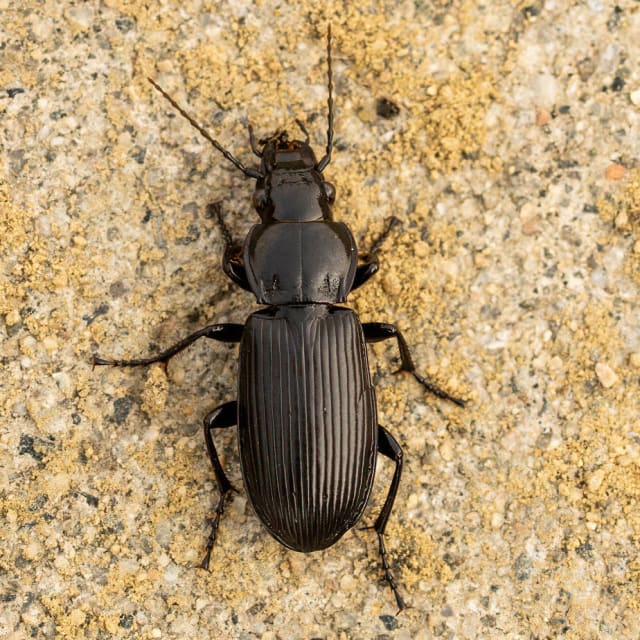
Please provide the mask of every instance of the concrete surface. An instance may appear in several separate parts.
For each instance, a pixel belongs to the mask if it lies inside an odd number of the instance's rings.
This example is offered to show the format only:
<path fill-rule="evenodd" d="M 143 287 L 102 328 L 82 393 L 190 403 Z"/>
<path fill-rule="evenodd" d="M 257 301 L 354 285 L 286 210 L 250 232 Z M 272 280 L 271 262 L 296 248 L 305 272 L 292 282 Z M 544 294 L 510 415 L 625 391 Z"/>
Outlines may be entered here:
<path fill-rule="evenodd" d="M 638 166 L 640 131 L 640 5 L 632 0 L 572 2 L 280 2 L 18 2 L 0 2 L 1 287 L 0 548 L 0 638 L 222 638 L 245 639 L 638 638 L 640 510 L 640 170 Z M 336 124 L 335 158 L 324 174 L 337 185 L 336 214 L 366 247 L 392 213 L 404 222 L 383 249 L 381 273 L 349 299 L 364 321 L 394 321 L 404 330 L 420 370 L 470 403 L 465 411 L 427 395 L 410 377 L 388 375 L 398 364 L 394 345 L 375 345 L 370 351 L 382 422 L 404 446 L 406 468 L 386 539 L 392 563 L 411 608 L 396 617 L 395 602 L 383 582 L 372 532 L 353 530 L 331 549 L 306 556 L 285 550 L 266 534 L 241 492 L 224 516 L 210 574 L 198 569 L 217 492 L 200 431 L 202 418 L 215 405 L 234 398 L 236 350 L 227 344 L 197 344 L 162 369 L 91 369 L 91 355 L 130 357 L 151 353 L 212 321 L 241 322 L 255 306 L 250 295 L 235 289 L 219 269 L 223 243 L 215 223 L 204 214 L 206 203 L 219 200 L 238 239 L 257 218 L 250 207 L 251 183 L 218 155 L 147 83 L 152 75 L 238 157 L 251 162 L 246 126 L 249 119 L 263 136 L 302 117 L 320 154 L 326 131 L 325 33 L 330 20 L 334 33 Z M 216 440 L 233 482 L 241 483 L 234 432 Z M 373 500 L 362 523 L 373 524 L 393 468 L 381 461 Z M 382 113 L 375 108 L 382 97 L 399 107 Z"/>

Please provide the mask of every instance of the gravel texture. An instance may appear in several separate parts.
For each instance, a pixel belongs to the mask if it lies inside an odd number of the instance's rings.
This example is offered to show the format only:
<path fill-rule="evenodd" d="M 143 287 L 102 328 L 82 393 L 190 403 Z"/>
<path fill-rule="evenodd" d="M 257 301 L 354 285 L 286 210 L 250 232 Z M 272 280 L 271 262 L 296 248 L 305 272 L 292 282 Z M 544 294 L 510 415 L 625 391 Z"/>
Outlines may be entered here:
<path fill-rule="evenodd" d="M 640 4 L 634 0 L 447 2 L 170 2 L 68 2 L 0 1 L 0 288 L 0 638 L 76 638 L 385 639 L 637 639 L 640 610 L 640 142 Z M 327 551 L 306 555 L 285 550 L 265 532 L 241 491 L 224 515 L 210 573 L 198 569 L 217 492 L 202 438 L 202 416 L 235 395 L 236 349 L 226 344 L 198 343 L 163 369 L 92 369 L 92 355 L 131 357 L 152 353 L 210 322 L 241 322 L 255 307 L 252 296 L 233 287 L 221 271 L 222 237 L 204 205 L 219 200 L 236 237 L 243 238 L 253 221 L 250 184 L 181 118 L 145 80 L 151 75 L 236 155 L 250 163 L 247 122 L 263 135 L 303 118 L 320 155 L 326 136 L 326 27 L 333 25 L 336 132 L 334 159 L 325 174 L 337 187 L 336 218 L 347 222 L 365 248 L 392 213 L 403 221 L 382 250 L 380 274 L 349 298 L 363 321 L 394 321 L 405 333 L 420 371 L 470 403 L 464 410 L 427 395 L 411 377 L 388 375 L 399 365 L 394 344 L 371 347 L 371 368 L 378 392 L 380 419 L 405 448 L 405 473 L 386 538 L 392 565 L 411 608 L 399 615 L 381 574 L 374 535 L 356 529 Z M 383 460 L 363 525 L 373 524 L 391 477 L 392 464 Z M 234 431 L 216 437 L 233 483 L 241 484 Z"/>

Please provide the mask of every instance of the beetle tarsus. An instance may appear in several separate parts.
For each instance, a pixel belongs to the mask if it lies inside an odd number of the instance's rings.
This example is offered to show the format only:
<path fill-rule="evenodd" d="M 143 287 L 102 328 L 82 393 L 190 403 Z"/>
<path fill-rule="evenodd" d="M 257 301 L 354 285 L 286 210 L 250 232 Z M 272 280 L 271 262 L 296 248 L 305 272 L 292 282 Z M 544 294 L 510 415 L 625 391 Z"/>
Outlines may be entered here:
<path fill-rule="evenodd" d="M 221 517 L 224 511 L 225 501 L 232 492 L 239 492 L 228 479 L 220 462 L 211 432 L 215 429 L 222 429 L 237 426 L 237 401 L 231 401 L 217 407 L 204 418 L 204 435 L 208 453 L 214 472 L 220 495 L 211 526 L 211 531 L 207 541 L 206 552 L 200 567 L 208 570 L 212 551 L 216 541 Z"/>
<path fill-rule="evenodd" d="M 466 408 L 466 401 L 451 395 L 449 393 L 427 379 L 420 374 L 414 369 L 410 369 L 401 367 L 393 372 L 393 375 L 397 375 L 403 373 L 407 373 L 411 375 L 429 392 L 441 399 L 447 400 L 462 408 Z"/>
<path fill-rule="evenodd" d="M 398 606 L 398 614 L 407 607 L 406 601 L 402 597 L 399 591 L 398 584 L 394 577 L 389 564 L 385 543 L 384 542 L 383 533 L 377 530 L 376 525 L 370 525 L 358 528 L 361 531 L 366 531 L 375 530 L 378 538 L 379 552 L 380 557 L 385 580 L 392 590 Z"/>
<path fill-rule="evenodd" d="M 109 366 L 129 367 L 134 366 L 145 366 L 154 363 L 161 363 L 166 367 L 169 358 L 157 357 L 152 357 L 144 359 L 123 360 L 115 359 L 105 359 L 97 356 L 93 356 L 93 367 L 102 365 Z"/>
<path fill-rule="evenodd" d="M 209 570 L 211 555 L 217 538 L 221 517 L 224 512 L 225 501 L 232 495 L 232 493 L 237 491 L 234 486 L 229 485 L 229 487 L 225 492 L 221 493 L 218 503 L 215 510 L 215 514 L 211 523 L 211 530 L 207 540 L 205 555 L 199 566 L 200 569 Z"/>
<path fill-rule="evenodd" d="M 372 527 L 377 533 L 379 545 L 379 553 L 385 578 L 393 592 L 400 611 L 407 607 L 399 592 L 398 585 L 391 571 L 384 542 L 383 535 L 394 504 L 402 472 L 403 462 L 403 453 L 399 444 L 390 432 L 381 425 L 378 425 L 378 436 L 377 449 L 379 453 L 392 460 L 396 465 L 387 497 L 379 515 L 375 523 Z"/>
<path fill-rule="evenodd" d="M 155 363 L 160 363 L 166 366 L 170 359 L 188 347 L 200 338 L 204 337 L 224 342 L 239 342 L 243 329 L 243 325 L 229 323 L 215 324 L 209 325 L 193 333 L 159 354 L 147 358 L 127 360 L 111 359 L 104 359 L 97 356 L 93 356 L 93 365 L 105 365 L 126 367 L 145 366 Z"/>
<path fill-rule="evenodd" d="M 379 545 L 379 553 L 384 573 L 384 578 L 392 590 L 399 610 L 398 614 L 407 607 L 406 603 L 399 592 L 398 585 L 391 571 L 388 560 L 387 552 L 382 533 L 378 531 L 377 533 Z"/>
<path fill-rule="evenodd" d="M 369 253 L 372 254 L 376 254 L 381 248 L 384 242 L 388 237 L 393 229 L 401 225 L 401 220 L 395 216 L 391 216 L 385 219 L 385 226 L 383 230 L 373 243 Z"/>
<path fill-rule="evenodd" d="M 352 289 L 353 290 L 361 286 L 369 280 L 379 269 L 379 261 L 377 255 L 383 244 L 390 234 L 393 228 L 401 224 L 401 220 L 394 216 L 385 219 L 385 226 L 383 230 L 372 243 L 371 247 L 368 251 L 360 252 L 358 255 L 359 264 L 357 266 Z"/>
<path fill-rule="evenodd" d="M 406 370 L 400 369 L 399 371 L 406 371 L 412 374 L 415 379 L 421 384 L 431 393 L 442 399 L 452 402 L 461 408 L 465 408 L 466 404 L 466 401 L 451 395 L 419 374 L 414 370 Z"/>
<path fill-rule="evenodd" d="M 207 205 L 206 209 L 208 217 L 215 217 L 224 239 L 227 252 L 230 246 L 239 246 L 233 239 L 230 231 L 224 220 L 222 213 L 221 203 L 215 202 Z"/>

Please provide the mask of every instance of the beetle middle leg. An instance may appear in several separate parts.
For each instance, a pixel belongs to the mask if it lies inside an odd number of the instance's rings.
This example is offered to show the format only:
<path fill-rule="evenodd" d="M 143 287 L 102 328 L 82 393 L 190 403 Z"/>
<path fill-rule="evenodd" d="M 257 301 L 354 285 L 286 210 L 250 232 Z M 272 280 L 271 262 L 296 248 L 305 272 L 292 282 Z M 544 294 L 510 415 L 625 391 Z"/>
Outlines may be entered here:
<path fill-rule="evenodd" d="M 397 583 L 391 571 L 389 564 L 383 536 L 396 496 L 401 476 L 403 463 L 403 454 L 400 445 L 390 433 L 382 426 L 378 424 L 378 452 L 394 461 L 396 466 L 387 497 L 378 518 L 372 528 L 377 532 L 380 556 L 385 578 L 393 592 L 400 612 L 407 606 L 399 592 Z"/>
<path fill-rule="evenodd" d="M 425 378 L 416 371 L 407 343 L 403 336 L 396 326 L 388 323 L 362 323 L 363 330 L 366 342 L 373 343 L 396 337 L 400 353 L 401 361 L 401 366 L 398 371 L 405 371 L 412 374 L 414 378 L 430 392 L 440 398 L 448 400 L 461 407 L 465 407 L 465 401 L 451 395 L 436 385 Z"/>
<path fill-rule="evenodd" d="M 221 465 L 212 436 L 212 430 L 232 427 L 237 425 L 237 401 L 232 401 L 219 406 L 208 414 L 204 420 L 204 436 L 210 460 L 213 467 L 220 495 L 211 526 L 211 530 L 207 542 L 205 555 L 200 565 L 202 569 L 208 569 L 212 551 L 216 541 L 221 517 L 224 511 L 225 502 L 231 493 L 237 490 L 228 479 Z"/>
<path fill-rule="evenodd" d="M 168 363 L 170 359 L 188 347 L 201 337 L 205 337 L 219 341 L 235 343 L 240 342 L 244 328 L 243 325 L 231 323 L 209 325 L 193 333 L 166 350 L 157 355 L 146 358 L 128 360 L 110 359 L 106 359 L 96 356 L 93 357 L 93 365 L 130 366 L 144 366 L 159 362 L 164 364 Z"/>

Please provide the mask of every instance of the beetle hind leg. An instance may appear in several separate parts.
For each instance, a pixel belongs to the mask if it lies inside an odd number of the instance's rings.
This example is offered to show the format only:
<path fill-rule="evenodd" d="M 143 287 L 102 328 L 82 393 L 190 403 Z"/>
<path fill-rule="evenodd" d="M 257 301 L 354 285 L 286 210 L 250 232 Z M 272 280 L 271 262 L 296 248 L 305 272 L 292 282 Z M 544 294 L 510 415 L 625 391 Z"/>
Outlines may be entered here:
<path fill-rule="evenodd" d="M 237 401 L 232 401 L 219 406 L 207 415 L 204 420 L 204 436 L 210 460 L 213 467 L 220 495 L 211 524 L 211 530 L 207 541 L 205 555 L 199 567 L 208 570 L 212 551 L 216 541 L 221 517 L 224 511 L 225 503 L 232 492 L 238 492 L 228 479 L 221 465 L 211 433 L 213 429 L 221 429 L 236 426 L 237 422 Z"/>
<path fill-rule="evenodd" d="M 399 444 L 391 434 L 382 426 L 378 424 L 378 452 L 394 461 L 396 466 L 387 497 L 380 513 L 373 527 L 367 527 L 375 530 L 378 538 L 380 558 L 385 579 L 393 591 L 399 611 L 404 610 L 407 606 L 399 591 L 398 585 L 391 571 L 384 541 L 384 533 L 396 496 L 402 472 L 403 460 L 402 450 Z"/>

